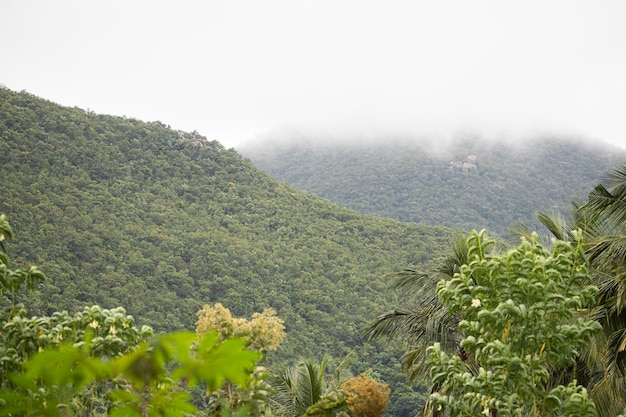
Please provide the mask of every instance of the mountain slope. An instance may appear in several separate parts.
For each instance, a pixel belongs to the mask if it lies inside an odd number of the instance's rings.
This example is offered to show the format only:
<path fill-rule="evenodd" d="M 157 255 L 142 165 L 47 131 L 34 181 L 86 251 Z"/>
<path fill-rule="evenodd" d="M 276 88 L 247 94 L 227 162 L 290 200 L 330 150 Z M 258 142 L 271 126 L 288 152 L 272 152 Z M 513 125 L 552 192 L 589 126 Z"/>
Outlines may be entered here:
<path fill-rule="evenodd" d="M 360 332 L 364 323 L 396 301 L 387 290 L 383 275 L 409 265 L 429 268 L 445 250 L 456 232 L 447 228 L 404 223 L 363 215 L 297 190 L 266 175 L 240 155 L 194 133 L 177 132 L 158 122 L 148 123 L 132 119 L 93 114 L 77 108 L 65 108 L 23 92 L 17 93 L 0 87 L 0 212 L 7 214 L 17 236 L 8 247 L 9 255 L 18 265 L 37 264 L 51 278 L 33 295 L 23 297 L 35 315 L 63 309 L 74 311 L 95 302 L 107 308 L 122 305 L 143 324 L 150 324 L 160 331 L 194 327 L 196 311 L 205 303 L 221 302 L 237 315 L 246 315 L 273 306 L 286 323 L 288 338 L 276 358 L 293 358 L 298 354 L 320 356 L 325 352 L 340 357 L 363 344 Z M 373 366 L 371 357 L 359 367 Z"/>
<path fill-rule="evenodd" d="M 528 139 L 517 145 L 492 142 L 469 136 L 443 143 L 402 139 L 388 139 L 383 143 L 372 141 L 361 143 L 337 141 L 326 141 L 322 138 L 270 139 L 242 147 L 240 151 L 258 166 L 278 179 L 294 186 L 358 211 L 399 220 L 467 229 L 486 229 L 505 238 L 511 226 L 520 220 L 534 229 L 541 228 L 535 220 L 535 212 L 558 208 L 568 210 L 570 201 L 584 196 L 614 164 L 626 158 L 626 153 L 610 146 L 593 145 L 580 141 L 551 138 Z"/>

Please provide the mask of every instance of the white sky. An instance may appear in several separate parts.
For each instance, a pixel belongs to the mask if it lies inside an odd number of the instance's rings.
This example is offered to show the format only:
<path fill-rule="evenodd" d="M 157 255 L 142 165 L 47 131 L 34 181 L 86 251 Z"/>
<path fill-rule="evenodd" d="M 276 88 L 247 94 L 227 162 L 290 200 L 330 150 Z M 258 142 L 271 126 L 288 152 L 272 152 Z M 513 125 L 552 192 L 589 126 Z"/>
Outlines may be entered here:
<path fill-rule="evenodd" d="M 346 132 L 413 130 L 417 132 L 474 128 L 493 133 L 561 132 L 614 143 L 626 148 L 626 0 L 405 0 L 223 0 L 188 1 L 134 0 L 0 0 L 0 83 L 14 90 L 24 90 L 61 104 L 150 121 L 158 120 L 180 130 L 197 131 L 230 147 L 285 127 Z"/>

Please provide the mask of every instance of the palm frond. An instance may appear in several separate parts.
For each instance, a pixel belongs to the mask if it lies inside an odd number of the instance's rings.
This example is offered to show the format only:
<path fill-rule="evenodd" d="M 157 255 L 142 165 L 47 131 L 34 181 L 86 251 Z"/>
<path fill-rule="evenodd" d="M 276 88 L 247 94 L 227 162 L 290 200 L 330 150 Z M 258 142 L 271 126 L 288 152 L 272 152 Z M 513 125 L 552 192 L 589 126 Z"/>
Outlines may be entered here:
<path fill-rule="evenodd" d="M 589 195 L 588 202 L 584 205 L 587 209 L 599 216 L 602 216 L 605 221 L 614 226 L 626 224 L 626 187 L 620 186 L 613 192 L 607 189 L 602 184 L 598 184 Z"/>
<path fill-rule="evenodd" d="M 467 263 L 468 259 L 468 243 L 465 236 L 460 236 L 452 243 L 452 253 L 443 260 L 440 265 L 436 268 L 436 272 L 444 279 L 452 278 L 455 273 L 459 272 L 461 266 Z"/>
<path fill-rule="evenodd" d="M 404 337 L 410 326 L 407 324 L 411 321 L 416 319 L 410 316 L 419 316 L 419 312 L 408 310 L 395 309 L 387 312 L 377 317 L 365 327 L 364 332 L 369 341 L 384 338 L 392 339 L 398 337 Z"/>
<path fill-rule="evenodd" d="M 349 368 L 350 361 L 353 355 L 353 350 L 344 357 L 344 358 L 337 366 L 333 372 L 330 380 L 327 386 L 326 391 L 331 391 L 339 387 L 346 380 L 351 377 L 351 374 Z"/>
<path fill-rule="evenodd" d="M 532 233 L 529 227 L 524 223 L 520 221 L 516 221 L 509 229 L 508 231 L 509 237 L 523 237 L 527 239 L 530 239 Z"/>
<path fill-rule="evenodd" d="M 620 329 L 613 332 L 608 336 L 608 348 L 606 352 L 606 359 L 607 373 L 614 374 L 626 375 L 626 329 Z"/>
<path fill-rule="evenodd" d="M 550 212 L 546 213 L 540 212 L 535 215 L 539 221 L 556 239 L 564 241 L 571 241 L 571 236 L 572 226 L 570 222 L 563 216 L 559 213 L 555 212 Z"/>
<path fill-rule="evenodd" d="M 271 406 L 277 416 L 292 416 L 303 415 L 300 413 L 299 401 L 297 401 L 297 382 L 298 376 L 295 367 L 286 367 L 274 373 L 276 375 L 269 381 L 272 387 L 275 391 L 275 395 L 270 398 Z"/>
<path fill-rule="evenodd" d="M 384 338 L 392 339 L 399 338 L 409 346 L 409 350 L 402 357 L 403 367 L 407 372 L 410 381 L 417 381 L 428 376 L 428 370 L 425 366 L 426 349 L 436 342 L 440 343 L 443 349 L 450 353 L 456 352 L 461 338 L 458 332 L 458 326 L 459 318 L 455 315 L 449 313 L 446 307 L 435 298 L 428 303 L 424 302 L 420 308 L 413 310 L 393 310 L 378 317 L 365 329 L 365 333 L 369 340 Z"/>
<path fill-rule="evenodd" d="M 622 194 L 621 193 L 626 191 L 626 163 L 623 163 L 615 168 L 614 170 L 608 173 L 604 176 L 604 180 L 612 193 Z"/>
<path fill-rule="evenodd" d="M 590 396 L 596 405 L 597 412 L 599 417 L 612 417 L 622 412 L 626 407 L 626 380 L 621 373 L 612 371 L 600 366 L 599 377 L 593 380 L 588 384 Z M 606 352 L 606 348 L 599 348 L 598 353 L 602 351 Z M 607 340 L 605 340 L 603 346 L 607 346 L 606 344 Z"/>
<path fill-rule="evenodd" d="M 389 276 L 393 278 L 390 288 L 398 290 L 403 290 L 409 292 L 416 292 L 420 293 L 424 291 L 425 288 L 434 287 L 433 278 L 429 275 L 418 270 L 410 268 L 406 268 Z"/>
<path fill-rule="evenodd" d="M 297 389 L 300 394 L 298 397 L 302 402 L 301 407 L 306 413 L 306 409 L 317 402 L 322 397 L 324 390 L 324 371 L 328 362 L 328 358 L 324 357 L 319 365 L 319 366 L 311 361 L 307 361 L 302 363 L 296 368 L 298 373 L 298 385 Z"/>
<path fill-rule="evenodd" d="M 605 235 L 593 241 L 589 242 L 587 254 L 591 262 L 598 262 L 603 269 L 608 270 L 618 267 L 622 265 L 626 265 L 626 233 L 618 235 Z M 622 232 L 626 232 L 625 228 Z"/>
<path fill-rule="evenodd" d="M 392 339 L 399 337 L 411 345 L 420 344 L 431 344 L 438 341 L 444 346 L 451 346 L 450 340 L 458 341 L 457 329 L 458 319 L 455 315 L 451 315 L 436 296 L 432 295 L 423 301 L 416 309 L 400 309 L 392 310 L 381 315 L 368 324 L 364 331 L 369 340 L 384 338 Z"/>
<path fill-rule="evenodd" d="M 286 367 L 274 372 L 275 376 L 269 381 L 275 391 L 275 395 L 271 398 L 271 407 L 275 415 L 283 417 L 298 417 L 304 415 L 307 409 L 319 401 L 323 395 L 336 388 L 348 377 L 346 366 L 349 355 L 339 364 L 330 378 L 325 374 L 332 359 L 325 355 L 319 362 L 308 359 L 302 359 L 292 366 Z"/>

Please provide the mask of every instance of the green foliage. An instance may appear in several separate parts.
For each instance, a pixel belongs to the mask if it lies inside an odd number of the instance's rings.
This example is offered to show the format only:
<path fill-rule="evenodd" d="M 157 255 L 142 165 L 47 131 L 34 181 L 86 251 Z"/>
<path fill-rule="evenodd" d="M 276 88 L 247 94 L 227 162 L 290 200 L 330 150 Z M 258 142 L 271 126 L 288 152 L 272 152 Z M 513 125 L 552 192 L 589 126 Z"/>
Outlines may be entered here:
<path fill-rule="evenodd" d="M 91 356 L 84 350 L 68 344 L 64 344 L 58 347 L 49 349 L 36 354 L 24 363 L 22 373 L 17 372 L 7 377 L 12 382 L 10 389 L 3 377 L 3 388 L 0 392 L 0 400 L 2 404 L 0 415 L 9 416 L 32 415 L 44 415 L 48 416 L 71 415 L 77 412 L 86 413 L 91 407 L 91 396 L 93 392 L 89 392 L 88 387 L 96 378 L 104 378 L 107 372 L 104 366 L 100 360 Z"/>
<path fill-rule="evenodd" d="M 4 246 L 4 241 L 12 239 L 13 235 L 13 232 L 8 221 L 5 214 L 0 214 L 0 252 L 3 254 L 0 260 L 5 265 L 9 262 L 4 253 L 6 250 Z"/>
<path fill-rule="evenodd" d="M 207 332 L 201 337 L 192 332 L 182 332 L 153 337 L 151 328 L 136 329 L 132 318 L 121 308 L 109 310 L 96 306 L 85 308 L 83 312 L 71 317 L 66 312 L 54 313 L 49 317 L 29 317 L 24 306 L 13 304 L 0 317 L 5 324 L 0 333 L 1 364 L 0 383 L 0 416 L 40 415 L 45 416 L 88 415 L 135 416 L 185 416 L 198 411 L 191 401 L 191 395 L 186 389 L 202 384 L 210 394 L 227 383 L 247 386 L 253 378 L 253 367 L 262 355 L 247 349 L 249 340 L 220 337 L 216 331 Z M 8 269 L 8 257 L 2 256 L 3 277 L 20 277 L 14 280 L 6 279 L 0 281 L 3 296 L 11 296 L 20 290 L 21 282 L 35 282 L 28 273 Z M 3 237 L 11 238 L 13 233 L 3 214 L 0 219 Z M 38 272 L 37 281 L 45 277 Z M 237 412 L 246 412 L 242 406 Z"/>
<path fill-rule="evenodd" d="M 574 315 L 592 304 L 598 289 L 591 284 L 580 242 L 575 247 L 565 242 L 555 242 L 551 253 L 537 242 L 537 234 L 530 240 L 523 239 L 519 246 L 500 256 L 489 255 L 486 251 L 489 242 L 482 233 L 474 232 L 469 239 L 468 263 L 452 279 L 438 283 L 437 293 L 444 305 L 453 313 L 461 314 L 459 326 L 463 339 L 460 344 L 465 355 L 448 356 L 437 343 L 429 349 L 428 363 L 431 367 L 431 379 L 440 390 L 429 398 L 433 409 L 447 409 L 453 416 L 473 416 L 495 412 L 500 416 L 550 416 L 554 415 L 595 416 L 595 408 L 586 391 L 574 381 L 565 386 L 550 387 L 550 369 L 562 369 L 573 365 L 579 352 L 588 345 L 600 327 L 598 323 Z M 462 356 L 469 356 L 474 364 L 469 368 Z"/>
<path fill-rule="evenodd" d="M 272 398 L 272 410 L 274 414 L 285 417 L 312 416 L 334 416 L 347 410 L 347 396 L 340 389 L 340 385 L 348 378 L 345 369 L 345 360 L 330 374 L 329 370 L 330 358 L 325 355 L 319 363 L 312 360 L 301 360 L 292 366 L 286 367 L 276 372 L 271 383 L 277 394 Z"/>
<path fill-rule="evenodd" d="M 194 329 L 197 311 L 206 304 L 223 303 L 238 317 L 246 317 L 272 307 L 285 322 L 287 335 L 279 350 L 267 352 L 267 365 L 296 360 L 299 355 L 344 357 L 350 351 L 369 353 L 356 362 L 354 373 L 373 368 L 383 372 L 386 382 L 406 383 L 398 368 L 383 365 L 394 348 L 385 343 L 364 347 L 361 331 L 372 311 L 384 311 L 397 302 L 386 290 L 385 274 L 407 264 L 428 268 L 443 253 L 457 232 L 445 228 L 403 223 L 361 215 L 276 181 L 234 151 L 194 133 L 178 132 L 161 123 L 101 115 L 75 108 L 65 108 L 27 93 L 0 88 L 0 176 L 3 186 L 0 211 L 8 214 L 18 237 L 9 248 L 17 268 L 35 263 L 50 277 L 35 292 L 15 294 L 15 305 L 22 303 L 37 317 L 51 317 L 56 311 L 76 311 L 96 304 L 109 311 L 123 305 L 139 325 L 150 325 L 157 333 Z"/>
<path fill-rule="evenodd" d="M 309 417 L 346 417 L 350 416 L 347 411 L 348 410 L 346 393 L 342 390 L 333 390 L 321 396 L 319 400 L 308 408 L 303 416 Z"/>
<path fill-rule="evenodd" d="M 585 201 L 573 204 L 570 216 L 564 216 L 558 213 L 540 213 L 538 217 L 552 235 L 560 239 L 575 242 L 579 237 L 578 229 L 582 231 L 582 246 L 589 260 L 589 267 L 593 282 L 599 289 L 596 304 L 589 312 L 589 316 L 602 325 L 602 332 L 595 337 L 592 344 L 581 353 L 576 377 L 583 379 L 599 411 L 599 415 L 609 417 L 615 415 L 626 407 L 625 383 L 626 367 L 626 351 L 624 342 L 626 333 L 626 302 L 624 280 L 626 268 L 626 165 L 622 163 L 606 176 L 601 184 L 596 185 Z"/>
<path fill-rule="evenodd" d="M 11 307 L 15 309 L 15 299 L 14 295 L 19 292 L 24 284 L 29 290 L 33 290 L 36 283 L 41 282 L 45 280 L 45 276 L 37 267 L 33 266 L 29 268 L 9 269 L 9 262 L 4 244 L 4 242 L 13 239 L 13 231 L 7 219 L 5 214 L 0 214 L 0 297 L 5 297 L 8 293 L 11 297 Z"/>
<path fill-rule="evenodd" d="M 66 311 L 53 313 L 51 316 L 31 317 L 23 306 L 14 307 L 0 315 L 4 323 L 3 330 L 0 336 L 0 352 L 2 356 L 0 364 L 0 372 L 3 373 L 14 370 L 25 360 L 37 352 L 66 343 L 71 343 L 78 347 L 88 344 L 89 352 L 93 355 L 105 357 L 113 357 L 129 350 L 148 337 L 152 335 L 152 329 L 146 326 L 139 328 L 135 327 L 133 317 L 126 314 L 124 308 L 108 309 L 103 309 L 97 306 L 86 307 L 83 311 L 72 316 Z"/>
<path fill-rule="evenodd" d="M 79 412 L 91 414 L 93 391 L 102 386 L 111 386 L 108 396 L 109 400 L 105 403 L 107 415 L 116 416 L 184 416 L 198 411 L 192 403 L 190 394 L 181 389 L 203 383 L 211 389 L 221 386 L 226 380 L 241 384 L 246 384 L 258 355 L 244 348 L 245 341 L 237 339 L 218 342 L 217 333 L 209 333 L 199 340 L 193 332 L 182 332 L 154 338 L 139 345 L 135 350 L 113 359 L 93 356 L 87 349 L 67 344 L 38 353 L 24 363 L 25 372 L 13 374 L 10 378 L 15 388 L 0 391 L 0 401 L 3 405 L 0 415 L 38 415 L 55 416 L 72 415 Z"/>
<path fill-rule="evenodd" d="M 526 138 L 523 145 L 511 145 L 504 142 L 494 143 L 479 137 L 459 136 L 443 143 L 425 138 L 409 138 L 387 137 L 375 141 L 342 139 L 329 141 L 323 137 L 274 139 L 250 144 L 241 148 L 241 152 L 261 168 L 280 180 L 360 212 L 406 221 L 460 228 L 468 230 L 485 228 L 501 237 L 507 237 L 510 226 L 521 220 L 535 231 L 539 226 L 535 218 L 535 212 L 563 206 L 564 202 L 581 197 L 596 184 L 602 174 L 626 155 L 622 150 L 568 139 L 549 137 Z M 467 169 L 457 167 L 471 154 L 477 157 Z"/>

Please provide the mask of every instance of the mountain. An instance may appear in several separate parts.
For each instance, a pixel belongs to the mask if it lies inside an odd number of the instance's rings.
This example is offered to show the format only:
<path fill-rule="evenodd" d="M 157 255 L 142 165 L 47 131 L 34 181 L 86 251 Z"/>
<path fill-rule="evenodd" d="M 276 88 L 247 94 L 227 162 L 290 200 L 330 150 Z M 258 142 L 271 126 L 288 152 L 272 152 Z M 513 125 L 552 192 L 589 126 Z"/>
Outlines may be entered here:
<path fill-rule="evenodd" d="M 173 130 L 164 124 L 97 114 L 77 108 L 63 107 L 27 93 L 0 88 L 0 213 L 6 213 L 16 236 L 6 247 L 15 267 L 37 264 L 50 278 L 34 293 L 20 296 L 33 314 L 48 314 L 60 310 L 77 311 L 96 302 L 105 308 L 122 306 L 142 324 L 152 325 L 158 332 L 194 328 L 197 311 L 205 304 L 220 302 L 242 317 L 272 306 L 285 321 L 287 338 L 280 350 L 267 360 L 292 362 L 298 355 L 321 357 L 325 352 L 340 359 L 352 350 L 356 352 L 355 373 L 372 368 L 390 378 L 399 378 L 399 363 L 385 346 L 365 345 L 361 332 L 364 324 L 399 301 L 388 289 L 384 276 L 409 265 L 429 270 L 441 257 L 458 232 L 449 228 L 410 224 L 358 213 L 276 181 L 239 154 L 197 134 Z"/>
<path fill-rule="evenodd" d="M 626 160 L 626 152 L 614 147 L 580 140 L 549 137 L 524 138 L 515 142 L 486 140 L 478 136 L 467 135 L 448 140 L 379 137 L 375 140 L 359 141 L 352 139 L 296 136 L 290 138 L 276 137 L 251 143 L 238 149 L 256 165 L 278 179 L 301 189 L 360 212 L 402 221 L 446 226 L 468 230 L 485 228 L 493 234 L 506 238 L 511 227 L 520 221 L 535 230 L 542 229 L 535 219 L 535 212 L 553 210 L 568 211 L 570 201 L 583 198 L 616 163 Z"/>

